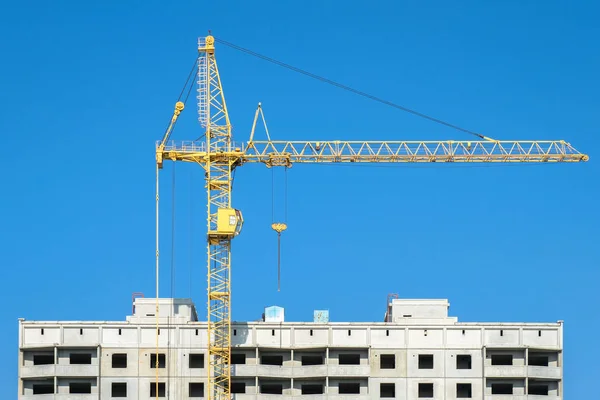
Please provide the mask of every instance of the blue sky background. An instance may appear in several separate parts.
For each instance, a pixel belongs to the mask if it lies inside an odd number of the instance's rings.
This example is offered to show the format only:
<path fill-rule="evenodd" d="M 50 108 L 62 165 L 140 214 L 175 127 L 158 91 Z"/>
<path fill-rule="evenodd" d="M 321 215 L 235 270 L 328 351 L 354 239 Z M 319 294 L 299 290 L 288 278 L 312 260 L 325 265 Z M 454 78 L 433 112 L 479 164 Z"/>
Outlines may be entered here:
<path fill-rule="evenodd" d="M 244 234 L 235 240 L 233 262 L 233 317 L 237 320 L 257 320 L 265 305 L 284 305 L 287 320 L 311 320 L 313 309 L 329 309 L 333 321 L 382 321 L 386 294 L 396 292 L 405 298 L 450 298 L 451 314 L 463 321 L 565 321 L 565 398 L 585 399 L 589 382 L 597 379 L 599 350 L 586 344 L 599 328 L 597 292 L 600 260 L 597 156 L 600 67 L 598 6 L 591 1 L 487 1 L 329 2 L 202 2 L 116 1 L 90 2 L 59 1 L 55 2 L 4 2 L 0 14 L 0 122 L 4 147 L 1 207 L 1 263 L 0 354 L 5 370 L 0 376 L 0 399 L 17 397 L 17 318 L 45 320 L 123 320 L 129 311 L 132 291 L 154 296 L 154 146 L 164 129 L 196 53 L 196 40 L 210 29 L 218 37 L 329 78 L 498 139 L 564 139 L 592 157 L 587 164 L 500 166 L 405 166 L 392 168 L 298 165 L 288 171 L 287 231 L 283 238 L 282 292 L 276 292 L 276 235 L 271 229 L 272 171 L 258 165 L 243 167 L 236 174 L 234 203 L 245 215 Z M 217 54 L 236 140 L 247 140 L 257 102 L 262 101 L 272 137 L 291 140 L 472 139 L 469 135 L 426 121 L 220 46 Z M 200 166 L 175 165 L 175 258 L 174 297 L 192 297 L 205 315 L 205 197 Z M 170 295 L 171 216 L 173 163 L 162 170 L 162 295 Z M 172 138 L 193 139 L 200 135 L 194 103 L 190 102 Z M 276 216 L 281 219 L 284 206 L 283 171 L 275 171 Z"/>

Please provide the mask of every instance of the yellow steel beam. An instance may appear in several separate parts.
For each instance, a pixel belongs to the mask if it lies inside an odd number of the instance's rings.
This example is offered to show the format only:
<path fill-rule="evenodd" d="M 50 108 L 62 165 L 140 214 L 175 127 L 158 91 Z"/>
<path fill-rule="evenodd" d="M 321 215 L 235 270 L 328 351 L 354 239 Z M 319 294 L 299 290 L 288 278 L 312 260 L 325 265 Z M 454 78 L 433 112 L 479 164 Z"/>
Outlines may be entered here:
<path fill-rule="evenodd" d="M 169 142 L 163 148 L 161 156 L 165 159 L 202 163 L 211 158 L 229 158 L 234 167 L 246 163 L 263 163 L 268 166 L 285 165 L 289 166 L 294 163 L 393 163 L 469 162 L 512 163 L 565 162 L 588 162 L 589 156 L 578 151 L 568 143 L 562 140 L 554 141 L 363 141 L 257 141 L 232 145 L 219 154 L 209 154 L 206 150 L 206 144 L 202 142 Z"/>

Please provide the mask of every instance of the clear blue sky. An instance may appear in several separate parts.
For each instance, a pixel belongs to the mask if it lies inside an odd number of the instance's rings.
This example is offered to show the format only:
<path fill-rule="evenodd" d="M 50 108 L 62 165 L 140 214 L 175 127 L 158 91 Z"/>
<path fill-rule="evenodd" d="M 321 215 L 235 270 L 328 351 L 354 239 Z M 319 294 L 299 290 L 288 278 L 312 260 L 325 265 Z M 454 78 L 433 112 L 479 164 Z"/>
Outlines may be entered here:
<path fill-rule="evenodd" d="M 234 203 L 245 215 L 244 234 L 235 240 L 233 262 L 233 315 L 236 320 L 257 320 L 265 305 L 283 305 L 289 320 L 311 320 L 313 309 L 328 308 L 334 321 L 381 321 L 387 294 L 451 299 L 451 313 L 463 321 L 565 321 L 565 398 L 582 399 L 589 393 L 585 386 L 598 377 L 599 348 L 586 345 L 599 329 L 597 292 L 600 260 L 598 190 L 599 37 L 598 6 L 591 1 L 522 1 L 484 2 L 478 1 L 320 2 L 205 2 L 113 1 L 5 2 L 0 13 L 0 118 L 4 145 L 2 194 L 0 198 L 3 307 L 0 311 L 1 398 L 14 398 L 17 390 L 17 318 L 45 320 L 122 320 L 130 310 L 130 296 L 135 290 L 154 296 L 154 144 L 161 136 L 195 56 L 196 40 L 210 29 L 218 37 L 398 103 L 499 139 L 564 139 L 592 157 L 588 164 L 490 167 L 428 166 L 389 168 L 298 165 L 288 172 L 288 230 L 283 237 L 283 292 L 276 293 L 276 235 L 270 230 L 272 172 L 261 166 L 246 166 L 237 172 Z M 217 55 L 237 140 L 247 139 L 257 101 L 261 101 L 274 139 L 471 139 L 466 135 L 356 96 L 221 46 Z M 205 198 L 200 167 L 175 165 L 175 265 L 174 296 L 194 298 L 205 315 Z M 170 295 L 171 185 L 172 163 L 162 172 L 162 295 Z M 193 139 L 200 135 L 194 104 L 189 103 L 173 139 Z M 283 173 L 275 173 L 278 217 L 283 209 Z"/>

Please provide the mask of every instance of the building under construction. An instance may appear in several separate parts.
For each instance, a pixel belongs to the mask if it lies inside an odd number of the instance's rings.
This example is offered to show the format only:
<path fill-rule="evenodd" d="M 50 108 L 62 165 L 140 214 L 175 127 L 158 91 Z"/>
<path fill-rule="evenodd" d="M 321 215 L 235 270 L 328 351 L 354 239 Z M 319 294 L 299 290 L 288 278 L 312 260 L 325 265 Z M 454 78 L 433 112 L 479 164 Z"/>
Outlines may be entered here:
<path fill-rule="evenodd" d="M 359 400 L 386 398 L 407 399 L 458 399 L 467 398 L 491 400 L 520 399 L 562 399 L 562 322 L 550 323 L 464 323 L 448 315 L 448 300 L 411 300 L 390 298 L 383 322 L 365 323 L 331 323 L 327 311 L 316 311 L 313 322 L 286 322 L 283 308 L 268 306 L 259 322 L 232 323 L 231 378 L 231 396 L 237 400 L 300 398 L 310 400 L 336 399 Z M 156 348 L 156 299 L 136 298 L 132 313 L 125 321 L 19 321 L 19 400 L 64 399 L 84 400 L 121 398 L 130 399 L 191 399 L 207 397 L 207 377 L 208 339 L 206 322 L 199 322 L 194 304 L 189 299 L 159 299 L 158 352 Z"/>
<path fill-rule="evenodd" d="M 156 147 L 156 297 L 159 297 L 159 173 L 166 162 L 188 162 L 203 168 L 207 210 L 207 298 L 206 321 L 200 322 L 191 300 L 136 298 L 132 315 L 122 322 L 20 322 L 19 393 L 20 399 L 141 399 L 160 398 L 183 399 L 205 397 L 210 400 L 248 400 L 271 396 L 354 399 L 388 398 L 409 399 L 530 399 L 535 398 L 562 399 L 562 323 L 516 324 L 461 323 L 449 316 L 447 300 L 389 300 L 383 323 L 330 323 L 325 313 L 316 313 L 313 322 L 285 322 L 282 308 L 267 308 L 262 322 L 231 323 L 231 242 L 242 231 L 243 217 L 232 201 L 234 170 L 247 165 L 287 168 L 299 164 L 436 163 L 441 166 L 457 163 L 580 163 L 590 159 L 563 140 L 497 140 L 417 112 L 278 61 L 209 35 L 199 39 L 194 65 L 176 104 L 168 127 Z M 271 140 L 260 103 L 247 142 L 234 142 L 231 123 L 215 55 L 216 42 L 296 72 L 470 135 L 468 140 L 419 141 L 343 140 Z M 197 140 L 172 140 L 173 132 L 196 81 L 197 85 L 197 111 L 201 131 L 189 135 Z M 267 140 L 255 140 L 255 130 L 260 116 Z M 272 227 L 280 239 L 288 221 L 272 221 Z"/>

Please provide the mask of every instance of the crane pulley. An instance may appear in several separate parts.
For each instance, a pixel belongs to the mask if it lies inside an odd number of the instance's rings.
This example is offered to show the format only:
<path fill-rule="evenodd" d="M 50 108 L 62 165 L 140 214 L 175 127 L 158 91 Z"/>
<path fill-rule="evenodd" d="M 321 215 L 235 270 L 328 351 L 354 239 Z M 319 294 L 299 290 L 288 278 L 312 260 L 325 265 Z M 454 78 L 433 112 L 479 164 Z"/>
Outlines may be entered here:
<path fill-rule="evenodd" d="M 240 232 L 243 220 L 240 212 L 232 207 L 232 173 L 236 168 L 249 164 L 262 164 L 267 167 L 282 166 L 288 168 L 297 163 L 464 163 L 568 163 L 588 161 L 589 157 L 578 151 L 564 140 L 539 141 L 498 141 L 401 107 L 395 107 L 477 136 L 481 141 L 343 141 L 338 140 L 300 141 L 272 141 L 259 103 L 248 142 L 236 144 L 232 141 L 231 125 L 215 57 L 215 37 L 209 36 L 198 40 L 199 57 L 197 61 L 199 122 L 205 130 L 202 141 L 184 141 L 174 142 L 169 140 L 172 129 L 183 108 L 183 104 L 177 103 L 170 126 L 156 148 L 157 172 L 165 160 L 197 163 L 204 169 L 207 194 L 208 300 L 207 314 L 208 330 L 208 399 L 213 400 L 229 400 L 231 396 L 230 366 L 231 346 L 231 308 L 230 269 L 231 240 Z M 262 117 L 268 137 L 265 141 L 254 141 L 254 133 L 259 113 Z M 278 245 L 287 225 L 273 222 L 272 228 L 278 233 Z M 359 94 L 390 105 L 396 105 L 354 90 Z"/>

